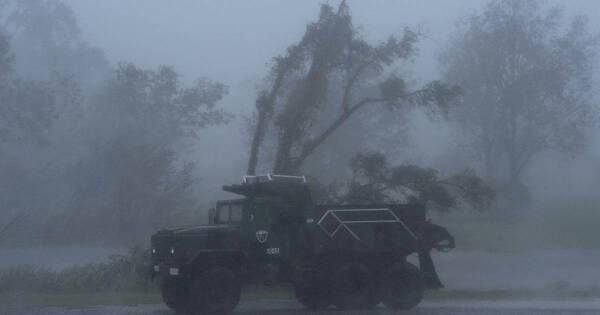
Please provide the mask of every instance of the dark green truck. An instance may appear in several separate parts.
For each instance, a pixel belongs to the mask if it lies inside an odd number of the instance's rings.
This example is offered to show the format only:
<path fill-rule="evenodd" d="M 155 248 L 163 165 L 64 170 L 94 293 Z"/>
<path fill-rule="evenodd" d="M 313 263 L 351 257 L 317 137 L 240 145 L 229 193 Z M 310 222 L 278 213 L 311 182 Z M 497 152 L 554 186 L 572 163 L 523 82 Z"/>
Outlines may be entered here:
<path fill-rule="evenodd" d="M 415 204 L 349 205 L 314 205 L 305 177 L 275 175 L 245 176 L 242 184 L 223 186 L 224 190 L 239 195 L 244 198 L 219 201 L 211 213 L 208 225 L 157 231 L 151 238 L 153 275 L 160 278 L 163 300 L 172 309 L 179 313 L 208 314 L 231 312 L 239 302 L 242 284 L 247 283 L 292 283 L 299 302 L 310 309 L 323 309 L 332 305 L 344 309 L 361 309 L 373 307 L 381 302 L 387 307 L 395 309 L 411 309 L 420 302 L 425 288 L 442 288 L 430 255 L 432 249 L 445 251 L 454 247 L 454 239 L 445 228 L 434 224 L 426 219 L 424 205 Z M 406 256 L 418 254 L 419 266 L 409 263 Z"/>

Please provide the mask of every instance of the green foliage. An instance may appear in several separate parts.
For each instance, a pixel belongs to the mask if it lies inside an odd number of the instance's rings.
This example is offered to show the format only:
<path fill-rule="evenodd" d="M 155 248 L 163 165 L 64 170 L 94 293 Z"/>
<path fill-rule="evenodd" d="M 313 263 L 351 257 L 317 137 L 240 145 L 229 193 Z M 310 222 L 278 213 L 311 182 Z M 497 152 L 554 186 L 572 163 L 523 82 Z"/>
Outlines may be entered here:
<path fill-rule="evenodd" d="M 120 65 L 102 91 L 92 99 L 91 105 L 94 110 L 86 116 L 87 125 L 81 128 L 94 131 L 84 137 L 87 152 L 78 157 L 77 163 L 68 170 L 69 186 L 72 196 L 64 214 L 55 220 L 49 233 L 60 234 L 65 225 L 75 226 L 66 237 L 81 237 L 126 243 L 145 237 L 153 230 L 172 223 L 177 214 L 194 208 L 194 196 L 190 189 L 194 181 L 193 173 L 194 163 L 178 154 L 178 149 L 188 141 L 196 138 L 207 126 L 228 122 L 229 115 L 216 105 L 228 91 L 225 85 L 204 79 L 200 79 L 190 86 L 183 85 L 173 68 L 164 66 L 154 70 L 143 69 L 127 62 Z"/>
<path fill-rule="evenodd" d="M 117 242 L 125 244 L 138 240 L 163 224 L 172 224 L 176 217 L 197 207 L 191 188 L 194 181 L 192 161 L 181 152 L 209 126 L 228 122 L 230 116 L 217 106 L 229 89 L 224 85 L 202 77 L 191 84 L 184 84 L 179 75 L 172 67 L 165 66 L 150 70 L 128 63 L 119 64 L 113 72 L 100 50 L 86 44 L 81 37 L 76 18 L 71 9 L 61 1 L 51 0 L 29 1 L 5 0 L 0 7 L 0 126 L 0 213 L 0 226 L 4 237 L 12 241 L 40 239 L 44 242 L 70 242 L 76 240 L 83 242 Z M 16 217 L 21 218 L 5 231 L 4 227 Z"/>
<path fill-rule="evenodd" d="M 8 37 L 0 28 L 0 97 L 1 101 L 0 106 L 0 151 L 3 144 L 19 142 L 23 143 L 34 142 L 39 144 L 45 141 L 45 132 L 52 125 L 56 118 L 56 108 L 61 99 L 61 91 L 73 96 L 79 92 L 75 89 L 64 90 L 61 81 L 40 81 L 24 80 L 13 70 L 14 64 L 14 57 L 11 51 Z"/>
<path fill-rule="evenodd" d="M 20 292 L 35 293 L 86 293 L 109 292 L 146 292 L 155 290 L 155 286 L 149 279 L 148 254 L 140 247 L 132 247 L 127 255 L 113 255 L 106 262 L 92 263 L 86 265 L 70 267 L 60 271 L 55 271 L 44 269 L 39 269 L 28 266 L 20 266 L 0 271 L 0 293 L 16 293 Z"/>
<path fill-rule="evenodd" d="M 460 194 L 464 200 L 468 200 L 473 207 L 479 209 L 484 209 L 490 206 L 490 201 L 493 200 L 496 194 L 494 190 L 480 177 L 476 173 L 473 169 L 468 168 L 461 173 L 455 174 L 448 178 L 447 183 L 458 188 L 456 191 Z"/>
<path fill-rule="evenodd" d="M 12 45 L 17 57 L 15 61 L 15 70 L 28 79 L 43 80 L 49 80 L 57 73 L 63 76 L 73 78 L 87 92 L 98 85 L 110 71 L 110 66 L 101 49 L 91 46 L 84 41 L 75 14 L 71 8 L 62 1 L 54 0 L 24 1 L 18 0 L 2 0 L 6 5 L 1 8 L 2 12 L 0 19 L 10 32 Z"/>
<path fill-rule="evenodd" d="M 494 191 L 470 168 L 461 173 L 445 178 L 440 178 L 439 172 L 434 169 L 410 165 L 389 166 L 384 155 L 380 153 L 372 152 L 355 155 L 350 164 L 354 175 L 353 179 L 348 185 L 348 191 L 340 198 L 346 203 L 378 203 L 399 202 L 398 197 L 425 203 L 431 208 L 446 212 L 455 207 L 465 204 L 479 210 L 487 209 L 494 198 Z"/>

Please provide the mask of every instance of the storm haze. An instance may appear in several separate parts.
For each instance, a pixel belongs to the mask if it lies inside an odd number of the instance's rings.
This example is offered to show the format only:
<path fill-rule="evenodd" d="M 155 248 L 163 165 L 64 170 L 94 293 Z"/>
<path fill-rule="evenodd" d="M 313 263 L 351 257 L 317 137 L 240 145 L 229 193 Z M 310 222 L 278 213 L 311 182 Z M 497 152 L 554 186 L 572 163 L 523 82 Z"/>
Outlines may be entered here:
<path fill-rule="evenodd" d="M 230 125 L 207 131 L 204 140 L 211 150 L 205 150 L 197 157 L 207 166 L 201 177 L 222 182 L 236 181 L 244 171 L 249 137 L 244 135 L 247 129 L 244 119 L 252 114 L 255 95 L 273 57 L 281 54 L 290 42 L 300 37 L 306 25 L 318 12 L 321 1 L 258 1 L 254 2 L 234 1 L 182 1 L 165 6 L 162 1 L 145 1 L 141 6 L 135 1 L 66 1 L 76 13 L 85 39 L 103 49 L 110 62 L 131 61 L 144 66 L 173 65 L 183 76 L 183 80 L 192 80 L 200 75 L 225 83 L 231 87 L 230 93 L 223 101 L 223 106 L 236 114 L 238 118 Z M 423 82 L 440 76 L 438 60 L 439 53 L 464 16 L 474 13 L 485 5 L 485 1 L 473 0 L 455 2 L 441 1 L 349 1 L 354 20 L 365 39 L 375 42 L 406 27 L 419 28 L 427 34 L 418 44 L 419 53 L 409 69 L 415 82 Z M 598 177 L 586 167 L 600 156 L 600 143 L 591 139 L 589 152 L 580 158 L 586 166 L 579 167 L 570 161 L 563 164 L 553 159 L 544 161 L 544 168 L 533 172 L 532 179 L 545 184 L 533 188 L 546 196 L 555 196 L 554 186 L 570 182 L 559 190 L 573 190 L 568 193 L 593 196 L 593 190 L 584 192 Z M 425 159 L 431 162 L 439 158 L 452 143 L 446 127 L 424 121 L 415 123 L 419 131 L 414 133 L 413 141 L 423 153 L 412 159 Z M 548 4 L 563 5 L 567 15 L 598 12 L 600 5 L 594 1 L 577 0 L 565 4 L 560 1 L 549 1 Z M 218 186 L 207 181 L 200 184 L 203 190 L 220 193 Z M 590 30 L 600 30 L 600 21 L 590 16 Z M 219 159 L 223 154 L 237 158 Z M 222 146 L 224 138 L 229 145 Z M 546 172 L 548 168 L 559 173 Z"/>
<path fill-rule="evenodd" d="M 80 291 L 84 279 L 109 279 L 85 293 L 102 294 L 109 291 L 149 294 L 152 305 L 158 295 L 157 288 L 137 271 L 148 267 L 152 234 L 164 229 L 214 224 L 217 201 L 236 198 L 222 186 L 241 183 L 244 175 L 276 174 L 305 177 L 315 205 L 422 204 L 428 220 L 446 228 L 457 241 L 453 252 L 432 254 L 447 290 L 434 293 L 423 311 L 458 307 L 435 302 L 462 298 L 488 300 L 544 298 L 594 299 L 600 298 L 599 243 L 600 197 L 600 1 L 592 0 L 308 0 L 304 1 L 256 0 L 0 0 L 0 303 L 18 293 L 17 307 L 26 305 L 29 293 L 44 295 L 55 289 L 66 295 Z M 422 265 L 421 253 L 412 253 L 407 260 Z M 160 313 L 165 309 L 149 307 L 149 312 Z M 32 305 L 61 304 L 35 301 Z M 255 311 L 251 303 L 241 310 Z"/>

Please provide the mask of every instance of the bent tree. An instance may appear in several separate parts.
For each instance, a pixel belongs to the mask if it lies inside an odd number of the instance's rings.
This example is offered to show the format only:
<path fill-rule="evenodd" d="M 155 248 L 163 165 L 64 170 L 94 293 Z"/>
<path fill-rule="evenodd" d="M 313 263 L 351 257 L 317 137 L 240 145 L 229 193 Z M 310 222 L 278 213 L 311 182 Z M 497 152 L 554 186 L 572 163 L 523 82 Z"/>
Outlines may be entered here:
<path fill-rule="evenodd" d="M 489 208 L 495 197 L 495 191 L 471 169 L 467 168 L 461 172 L 446 176 L 442 176 L 438 170 L 414 165 L 390 165 L 384 154 L 377 152 L 358 153 L 351 159 L 352 179 L 337 191 L 333 191 L 328 198 L 334 203 L 357 204 L 375 204 L 396 203 L 402 200 L 412 200 L 425 205 L 430 209 L 445 213 L 460 207 L 467 206 L 472 209 L 481 211 Z"/>
<path fill-rule="evenodd" d="M 310 23 L 300 41 L 288 47 L 285 54 L 274 59 L 266 87 L 260 91 L 256 101 L 256 111 L 253 136 L 248 164 L 248 174 L 254 174 L 259 161 L 259 152 L 270 132 L 273 140 L 273 155 L 270 159 L 273 172 L 283 174 L 298 174 L 307 159 L 337 130 L 359 111 L 367 107 L 378 106 L 383 110 L 409 106 L 428 106 L 435 109 L 446 110 L 452 99 L 462 93 L 459 88 L 446 85 L 438 81 L 433 81 L 418 89 L 411 90 L 405 79 L 394 70 L 394 66 L 411 60 L 415 55 L 416 44 L 422 35 L 408 28 L 401 34 L 389 36 L 384 42 L 371 44 L 364 40 L 352 22 L 349 6 L 343 0 L 336 10 L 328 4 L 322 5 L 317 21 Z M 331 112 L 334 108 L 335 115 L 324 115 L 324 112 Z"/>

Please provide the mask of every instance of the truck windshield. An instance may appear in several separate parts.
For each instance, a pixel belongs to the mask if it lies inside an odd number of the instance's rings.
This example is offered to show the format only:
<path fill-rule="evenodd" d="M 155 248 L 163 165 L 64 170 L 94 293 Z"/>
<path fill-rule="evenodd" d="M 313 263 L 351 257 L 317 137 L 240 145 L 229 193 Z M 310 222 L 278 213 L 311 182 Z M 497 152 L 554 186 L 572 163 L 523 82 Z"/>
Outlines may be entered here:
<path fill-rule="evenodd" d="M 230 207 L 229 222 L 234 223 L 238 223 L 242 221 L 242 212 L 242 204 L 231 204 Z"/>
<path fill-rule="evenodd" d="M 221 206 L 217 209 L 217 223 L 240 223 L 243 218 L 243 205 L 240 203 L 233 203 L 231 204 L 225 204 Z"/>
<path fill-rule="evenodd" d="M 259 198 L 255 198 L 251 206 L 251 213 L 254 215 L 250 218 L 255 224 L 269 226 L 276 224 L 276 221 L 282 208 L 285 206 L 281 198 L 275 197 L 261 197 Z"/>

